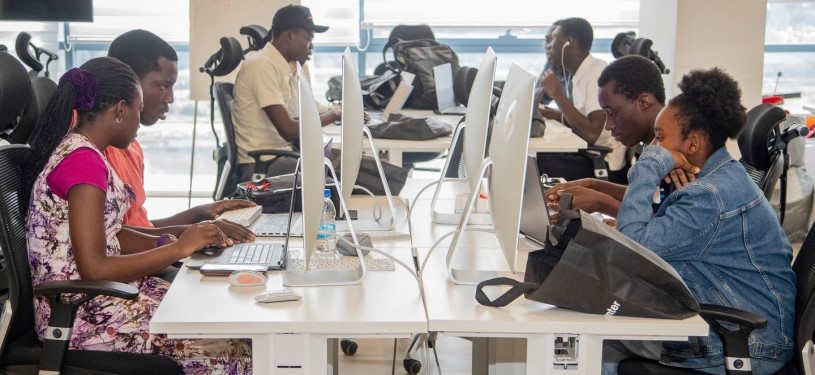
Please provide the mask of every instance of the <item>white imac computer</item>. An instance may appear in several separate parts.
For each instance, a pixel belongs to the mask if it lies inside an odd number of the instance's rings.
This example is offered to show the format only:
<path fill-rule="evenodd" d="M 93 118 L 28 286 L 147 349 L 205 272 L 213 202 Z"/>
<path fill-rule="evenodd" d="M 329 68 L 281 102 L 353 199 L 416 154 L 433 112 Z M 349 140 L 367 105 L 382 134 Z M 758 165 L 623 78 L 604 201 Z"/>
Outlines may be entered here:
<path fill-rule="evenodd" d="M 530 127 L 534 105 L 534 88 L 537 76 L 513 64 L 510 69 L 499 103 L 492 131 L 489 150 L 489 157 L 483 160 L 477 172 L 478 179 L 476 185 L 471 191 L 446 257 L 449 278 L 456 284 L 476 284 L 481 281 L 498 276 L 498 270 L 473 270 L 453 268 L 454 255 L 462 234 L 466 230 L 469 214 L 478 198 L 481 178 L 490 166 L 488 181 L 490 214 L 492 219 L 493 229 L 510 270 L 515 271 L 519 235 L 520 219 Z"/>
<path fill-rule="evenodd" d="M 297 77 L 299 93 L 300 145 L 300 156 L 299 171 L 301 178 L 301 186 L 303 238 L 303 250 L 304 270 L 286 270 L 283 275 L 283 286 L 346 285 L 359 284 L 365 275 L 365 265 L 361 252 L 357 252 L 359 259 L 359 266 L 354 269 L 331 270 L 325 269 L 310 269 L 310 262 L 315 249 L 318 226 L 321 218 L 323 201 L 323 194 L 325 187 L 325 167 L 329 167 L 332 177 L 336 179 L 336 175 L 330 162 L 324 155 L 322 137 L 322 128 L 317 107 L 308 81 L 304 76 L 301 66 L 297 64 Z M 345 218 L 351 219 L 344 204 L 340 196 L 342 206 L 345 211 Z M 352 231 L 353 242 L 358 243 L 355 233 Z"/>
<path fill-rule="evenodd" d="M 395 225 L 396 211 L 391 194 L 377 150 L 374 146 L 371 133 L 364 124 L 364 114 L 362 94 L 360 82 L 350 50 L 346 48 L 342 58 L 343 73 L 342 104 L 342 119 L 340 177 L 341 175 L 340 190 L 344 202 L 349 202 L 358 176 L 362 155 L 363 135 L 366 135 L 386 194 L 390 217 L 384 217 L 380 220 L 365 220 L 341 221 L 337 222 L 337 232 L 349 232 L 348 225 L 349 221 L 357 231 L 380 231 L 393 229 Z"/>
<path fill-rule="evenodd" d="M 456 213 L 453 207 L 439 207 L 438 198 L 444 182 L 451 182 L 466 183 L 470 192 L 478 190 L 479 183 L 482 178 L 479 169 L 484 159 L 489 122 L 489 116 L 497 59 L 492 49 L 488 48 L 483 58 L 475 78 L 469 95 L 467 104 L 465 122 L 459 126 L 452 144 L 456 145 L 463 130 L 463 153 L 462 157 L 466 176 L 466 180 L 444 177 L 449 169 L 456 166 L 449 166 L 450 155 L 447 159 L 431 202 L 431 213 L 433 222 L 443 224 L 457 224 L 461 217 L 461 213 Z M 490 224 L 489 214 L 476 212 L 470 214 L 469 224 Z"/>

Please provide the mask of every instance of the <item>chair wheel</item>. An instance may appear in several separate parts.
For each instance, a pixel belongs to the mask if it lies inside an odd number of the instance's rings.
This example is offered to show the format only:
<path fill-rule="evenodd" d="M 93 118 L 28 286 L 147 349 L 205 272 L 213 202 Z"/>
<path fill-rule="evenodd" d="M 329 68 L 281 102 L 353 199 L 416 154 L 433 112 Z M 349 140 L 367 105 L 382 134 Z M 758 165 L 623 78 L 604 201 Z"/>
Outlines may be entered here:
<path fill-rule="evenodd" d="M 356 352 L 358 348 L 358 344 L 355 342 L 348 339 L 342 339 L 340 343 L 341 349 L 344 354 L 349 355 L 354 355 Z"/>
<path fill-rule="evenodd" d="M 417 374 L 421 371 L 422 366 L 421 362 L 415 359 L 409 358 L 405 358 L 403 361 L 403 365 L 405 370 L 410 374 Z"/>

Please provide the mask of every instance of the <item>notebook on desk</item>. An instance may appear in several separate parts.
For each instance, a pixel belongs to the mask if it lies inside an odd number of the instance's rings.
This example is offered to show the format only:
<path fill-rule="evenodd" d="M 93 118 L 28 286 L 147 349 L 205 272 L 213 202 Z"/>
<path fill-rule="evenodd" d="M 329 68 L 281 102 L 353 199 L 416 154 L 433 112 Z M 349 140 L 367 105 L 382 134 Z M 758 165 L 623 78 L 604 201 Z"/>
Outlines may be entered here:
<path fill-rule="evenodd" d="M 286 227 L 283 231 L 285 236 L 285 242 L 258 241 L 260 242 L 236 244 L 225 248 L 208 248 L 192 254 L 186 264 L 189 269 L 199 269 L 206 264 L 213 264 L 225 267 L 234 267 L 235 270 L 242 269 L 248 266 L 261 266 L 268 270 L 278 270 L 285 269 L 287 253 L 293 227 L 295 194 L 291 194 L 288 214 L 280 214 L 260 215 L 255 222 L 265 216 L 285 215 Z M 297 187 L 299 171 L 295 176 L 291 189 Z M 297 227 L 302 236 L 302 223 Z M 256 224 L 253 223 L 250 229 Z"/>

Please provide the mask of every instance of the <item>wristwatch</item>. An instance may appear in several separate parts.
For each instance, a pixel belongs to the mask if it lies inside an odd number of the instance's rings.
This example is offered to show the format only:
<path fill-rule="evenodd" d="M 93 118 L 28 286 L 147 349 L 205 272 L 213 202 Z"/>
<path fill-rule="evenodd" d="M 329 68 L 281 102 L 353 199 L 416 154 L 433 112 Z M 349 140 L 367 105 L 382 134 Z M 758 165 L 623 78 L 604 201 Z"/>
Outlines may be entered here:
<path fill-rule="evenodd" d="M 158 238 L 156 242 L 156 247 L 160 247 L 173 242 L 178 239 L 172 234 L 166 233 L 162 233 Z"/>

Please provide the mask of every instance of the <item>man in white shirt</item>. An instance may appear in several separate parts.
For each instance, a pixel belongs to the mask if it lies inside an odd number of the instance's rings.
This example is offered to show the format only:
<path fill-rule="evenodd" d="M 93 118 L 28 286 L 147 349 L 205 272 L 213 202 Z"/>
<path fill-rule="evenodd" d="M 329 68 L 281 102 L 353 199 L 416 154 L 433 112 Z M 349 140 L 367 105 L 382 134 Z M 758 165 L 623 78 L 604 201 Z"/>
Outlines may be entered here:
<path fill-rule="evenodd" d="M 272 41 L 262 49 L 248 54 L 237 76 L 233 92 L 234 100 L 232 116 L 236 138 L 240 176 L 242 181 L 250 180 L 255 169 L 254 159 L 248 155 L 249 151 L 274 149 L 281 150 L 294 150 L 299 143 L 298 98 L 295 63 L 299 62 L 309 75 L 304 65 L 311 55 L 312 41 L 315 32 L 320 33 L 327 31 L 328 27 L 315 25 L 309 9 L 299 5 L 289 5 L 278 10 L 273 18 L 272 31 Z M 269 176 L 292 173 L 296 165 L 296 158 L 267 156 L 262 161 L 270 161 L 265 171 L 258 171 Z M 341 119 L 341 111 L 327 111 L 320 114 L 322 124 L 326 125 Z"/>
<path fill-rule="evenodd" d="M 561 122 L 590 145 L 610 147 L 614 150 L 606 156 L 606 160 L 610 171 L 620 171 L 625 165 L 625 146 L 613 140 L 608 130 L 604 130 L 605 116 L 597 98 L 599 90 L 597 80 L 608 63 L 589 54 L 593 41 L 593 29 L 587 21 L 581 18 L 567 18 L 556 22 L 551 33 L 547 33 L 545 47 L 549 62 L 552 66 L 561 67 L 566 77 L 566 90 L 562 87 L 556 74 L 551 70 L 544 73 L 539 83 L 546 94 L 556 102 L 558 110 L 543 106 L 538 110 L 544 117 Z"/>

